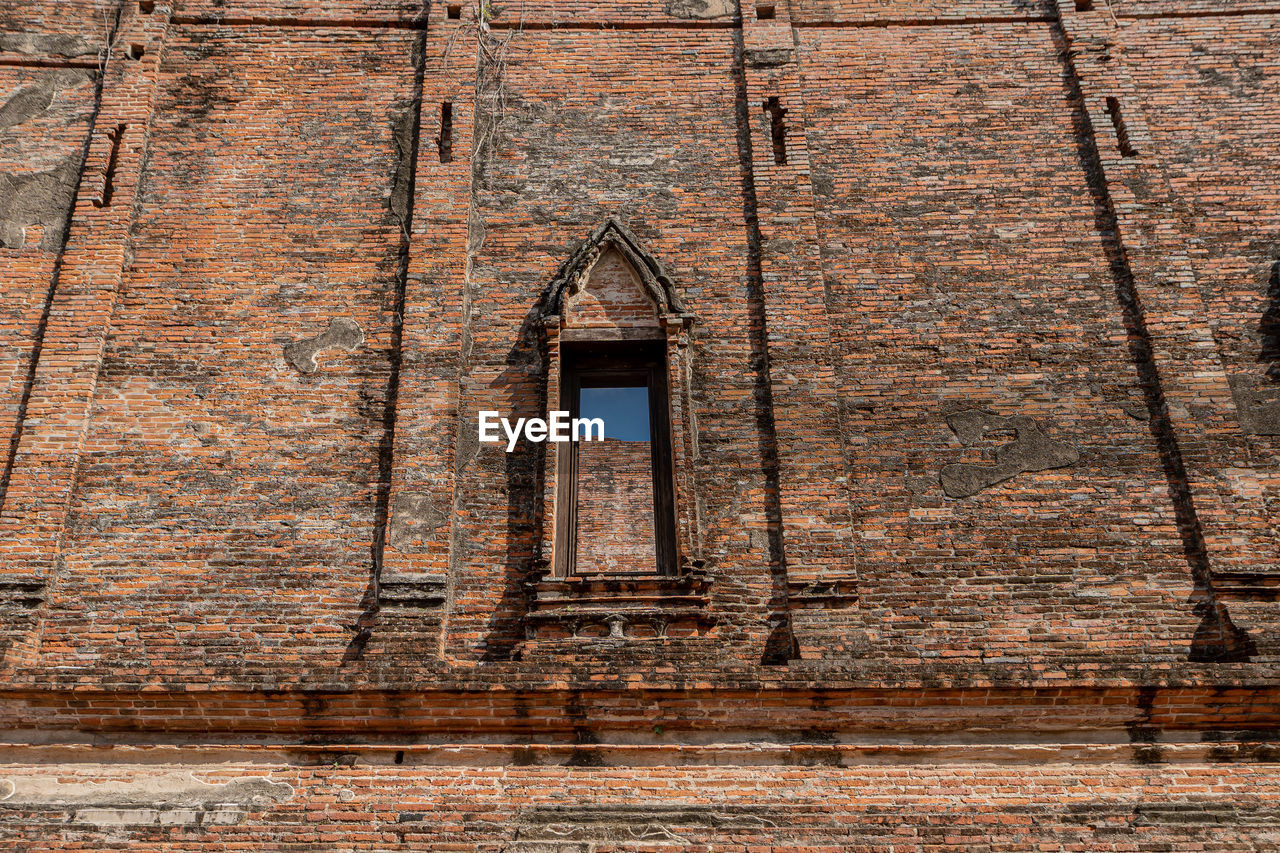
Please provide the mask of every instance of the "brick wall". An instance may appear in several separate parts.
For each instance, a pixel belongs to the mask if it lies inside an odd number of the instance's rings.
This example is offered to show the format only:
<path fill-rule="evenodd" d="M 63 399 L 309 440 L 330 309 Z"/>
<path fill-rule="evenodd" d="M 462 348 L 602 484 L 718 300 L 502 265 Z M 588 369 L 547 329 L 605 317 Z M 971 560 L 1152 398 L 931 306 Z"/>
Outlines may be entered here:
<path fill-rule="evenodd" d="M 576 532 L 577 536 L 577 570 L 581 572 L 655 572 L 657 567 L 654 526 L 654 499 L 651 443 L 646 441 L 623 441 L 607 438 L 601 442 L 582 442 L 578 449 L 578 503 Z"/>
<path fill-rule="evenodd" d="M 149 782 L 147 768 L 85 765 L 52 781 L 39 763 L 9 767 L 18 802 L 6 806 L 0 827 L 15 837 L 20 832 L 60 850 L 107 835 L 134 850 L 221 850 L 324 845 L 333 850 L 498 849 L 518 850 L 863 849 L 871 851 L 983 849 L 997 839 L 1011 849 L 1131 850 L 1136 848 L 1246 850 L 1275 830 L 1276 779 L 1256 768 L 1230 770 L 1198 762 L 1167 767 L 1090 768 L 1091 797 L 1083 797 L 1078 768 L 1024 764 L 1015 779 L 1000 765 L 949 763 L 922 768 L 866 763 L 845 767 L 662 767 L 663 783 L 654 785 L 655 769 L 413 766 L 417 755 L 409 751 L 397 767 L 390 753 L 352 767 L 317 756 L 306 766 L 288 766 L 272 755 L 209 767 L 179 765 L 166 783 L 177 788 L 188 771 L 229 799 L 258 793 L 257 801 L 150 807 L 111 805 Z M 71 799 L 77 786 L 98 786 L 97 798 Z M 39 796 L 72 801 L 57 808 L 41 807 Z M 619 793 L 644 790 L 638 803 Z"/>

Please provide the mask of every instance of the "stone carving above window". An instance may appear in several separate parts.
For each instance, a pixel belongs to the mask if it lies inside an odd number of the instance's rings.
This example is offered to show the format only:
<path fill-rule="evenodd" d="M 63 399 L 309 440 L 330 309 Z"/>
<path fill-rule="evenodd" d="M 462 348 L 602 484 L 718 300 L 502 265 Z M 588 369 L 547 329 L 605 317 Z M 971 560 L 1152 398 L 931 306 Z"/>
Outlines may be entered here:
<path fill-rule="evenodd" d="M 645 250 L 638 240 L 620 220 L 611 217 L 595 230 L 564 263 L 551 283 L 543 306 L 542 317 L 546 328 L 597 329 L 608 340 L 608 330 L 634 327 L 665 328 L 671 325 L 681 326 L 693 320 L 680 301 L 672 281 L 658 261 Z"/>
<path fill-rule="evenodd" d="M 644 637 L 663 637 L 669 625 L 704 624 L 686 612 L 705 603 L 693 465 L 697 443 L 690 399 L 690 331 L 694 318 L 682 304 L 665 269 L 618 219 L 610 218 L 573 252 L 550 284 L 541 313 L 546 351 L 547 412 L 566 411 L 573 417 L 601 417 L 605 423 L 605 440 L 568 442 L 547 446 L 541 555 L 534 570 L 533 606 L 525 625 L 531 638 L 587 638 L 601 634 L 616 639 L 639 636 L 624 628 L 644 621 Z M 609 630 L 581 631 L 583 595 L 605 608 Z M 701 592 L 691 596 L 690 580 Z"/>

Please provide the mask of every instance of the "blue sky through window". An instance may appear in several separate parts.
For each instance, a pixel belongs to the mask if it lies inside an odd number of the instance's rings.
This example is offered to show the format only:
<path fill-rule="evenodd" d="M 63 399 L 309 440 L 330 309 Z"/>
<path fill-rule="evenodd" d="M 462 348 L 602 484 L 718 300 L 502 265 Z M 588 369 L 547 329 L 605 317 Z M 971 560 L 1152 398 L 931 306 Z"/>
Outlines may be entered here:
<path fill-rule="evenodd" d="M 625 441 L 650 441 L 648 393 L 647 387 L 604 387 L 594 388 L 582 387 L 580 391 L 579 418 L 603 418 L 605 425 L 605 437 Z"/>

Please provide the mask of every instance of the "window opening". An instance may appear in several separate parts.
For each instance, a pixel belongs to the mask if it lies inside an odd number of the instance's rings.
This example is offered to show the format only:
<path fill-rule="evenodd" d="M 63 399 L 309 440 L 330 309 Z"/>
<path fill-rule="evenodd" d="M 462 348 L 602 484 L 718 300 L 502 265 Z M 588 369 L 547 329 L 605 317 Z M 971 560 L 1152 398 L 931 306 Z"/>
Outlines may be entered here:
<path fill-rule="evenodd" d="M 762 4 L 756 6 L 756 14 L 757 20 L 771 20 L 775 19 L 775 6 L 771 4 Z"/>
<path fill-rule="evenodd" d="M 114 190 L 114 178 L 117 167 L 121 142 L 128 125 L 121 123 L 115 129 L 108 131 L 107 136 L 111 143 L 108 159 L 105 171 L 102 195 L 100 200 L 94 199 L 95 207 L 105 207 L 110 206 Z"/>
<path fill-rule="evenodd" d="M 650 442 L 649 399 L 647 383 L 623 386 L 602 386 L 596 387 L 586 384 L 579 391 L 579 416 L 586 419 L 599 418 L 604 421 L 604 435 L 606 439 L 628 442 Z"/>
<path fill-rule="evenodd" d="M 771 135 L 775 165 L 783 165 L 787 164 L 786 143 L 787 130 L 784 119 L 788 110 L 780 105 L 779 96 L 770 96 L 765 103 L 764 108 L 771 118 Z"/>
<path fill-rule="evenodd" d="M 604 421 L 604 440 L 572 442 L 567 447 L 567 476 L 572 509 L 569 517 L 567 574 L 673 574 L 675 554 L 672 482 L 669 446 L 664 354 L 659 346 L 631 343 L 571 347 L 565 349 L 564 375 L 571 416 Z"/>
<path fill-rule="evenodd" d="M 437 139 L 439 162 L 444 163 L 452 162 L 452 102 L 445 101 L 441 103 L 440 114 L 440 129 Z"/>
<path fill-rule="evenodd" d="M 1127 128 L 1121 113 L 1121 107 L 1117 98 L 1108 96 L 1106 100 L 1106 108 L 1111 120 L 1117 136 L 1118 146 L 1122 157 L 1132 157 L 1136 155 L 1136 151 L 1132 146 Z"/>
<path fill-rule="evenodd" d="M 548 418 L 562 411 L 577 423 L 576 439 L 545 447 L 543 509 L 538 570 L 558 579 L 606 580 L 611 577 L 684 576 L 701 565 L 696 487 L 689 460 L 696 443 L 689 419 L 690 329 L 696 318 L 683 307 L 667 272 L 620 220 L 610 217 L 566 258 L 544 295 L 540 315 L 545 333 Z"/>

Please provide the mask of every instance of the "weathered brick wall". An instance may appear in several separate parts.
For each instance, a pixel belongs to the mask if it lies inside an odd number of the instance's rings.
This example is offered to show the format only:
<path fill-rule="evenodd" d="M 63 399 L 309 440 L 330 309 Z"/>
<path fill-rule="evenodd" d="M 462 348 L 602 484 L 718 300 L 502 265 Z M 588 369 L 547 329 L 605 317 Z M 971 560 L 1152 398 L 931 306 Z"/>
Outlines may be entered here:
<path fill-rule="evenodd" d="M 176 28 L 168 38 L 133 254 L 112 323 L 79 474 L 76 507 L 68 526 L 66 574 L 54 593 L 64 617 L 45 637 L 47 653 L 68 663 L 94 655 L 97 613 L 116 613 L 118 635 L 133 638 L 107 654 L 120 668 L 182 658 L 273 667 L 284 645 L 294 654 L 348 640 L 339 623 L 365 590 L 386 390 L 400 232 L 387 202 L 396 169 L 393 121 L 411 95 L 410 32 L 260 30 L 256 37 L 232 31 Z M 364 336 L 360 346 L 321 348 L 313 361 L 286 359 L 285 344 L 322 334 L 335 318 L 353 322 Z"/>
<path fill-rule="evenodd" d="M 5 437 L 5 480 L 7 484 L 9 448 L 19 428 L 21 411 L 31 377 L 33 354 L 39 344 L 40 331 L 84 154 L 84 146 L 93 113 L 95 92 L 92 68 L 31 68 L 18 66 L 0 68 L 0 90 L 4 108 L 0 109 L 0 241 L 3 245 L 0 268 L 0 433 Z"/>
<path fill-rule="evenodd" d="M 852 766 L 579 768 L 413 766 L 418 755 L 408 751 L 396 767 L 391 754 L 361 757 L 354 768 L 317 754 L 309 766 L 288 766 L 271 754 L 210 767 L 179 764 L 160 780 L 150 767 L 85 764 L 63 767 L 55 779 L 42 764 L 26 763 L 5 768 L 15 793 L 0 807 L 0 831 L 8 839 L 40 839 L 32 849 L 68 849 L 107 842 L 133 851 L 308 848 L 338 851 L 444 849 L 539 851 L 629 850 L 955 850 L 1000 848 L 1018 850 L 1250 849 L 1276 832 L 1279 793 L 1270 768 L 1225 768 L 1200 761 L 1163 767 L 1072 767 L 1024 758 L 1014 779 L 1002 764 L 948 762 L 923 768 L 852 759 Z M 636 801 L 620 793 L 638 789 L 646 792 Z M 165 794 L 166 790 L 186 792 L 185 801 Z"/>
<path fill-rule="evenodd" d="M 1192 589 L 1138 374 L 1132 362 L 1083 168 L 1052 23 L 803 31 L 804 104 L 818 231 L 841 368 L 840 386 L 853 448 L 851 487 L 859 509 L 861 606 L 882 637 L 864 655 L 921 654 L 1024 662 L 1049 657 L 1186 656 L 1198 620 L 1186 603 Z M 1032 436 L 992 421 L 980 436 L 965 436 L 952 419 L 974 409 L 1029 419 L 1071 464 L 1026 456 L 1026 465 L 997 470 L 994 453 L 1018 454 Z M 963 495 L 950 494 L 937 473 L 973 465 Z M 945 599 L 928 595 L 940 586 L 949 589 Z"/>
<path fill-rule="evenodd" d="M 1273 60 L 1280 42 L 1274 15 L 1243 15 L 1223 18 L 1127 21 L 1122 29 L 1123 67 L 1133 88 L 1124 96 L 1125 122 L 1132 127 L 1137 161 L 1151 161 L 1156 180 L 1139 176 L 1123 181 L 1137 204 L 1155 207 L 1153 201 L 1166 192 L 1169 228 L 1151 241 L 1164 257 L 1138 256 L 1140 267 L 1158 281 L 1175 280 L 1182 266 L 1190 266 L 1200 301 L 1205 338 L 1213 340 L 1217 394 L 1231 399 L 1223 405 L 1191 407 L 1190 414 L 1207 445 L 1198 452 L 1195 491 L 1219 494 L 1206 535 L 1221 596 L 1229 599 L 1233 621 L 1250 633 L 1261 655 L 1275 656 L 1278 610 L 1265 589 L 1257 589 L 1280 557 L 1280 529 L 1275 520 L 1280 501 L 1280 420 L 1280 372 L 1267 373 L 1280 356 L 1280 211 L 1275 176 L 1280 166 L 1280 121 L 1269 106 L 1280 83 L 1280 69 Z M 1135 212 L 1123 215 L 1122 222 L 1137 229 Z M 1191 257 L 1181 265 L 1174 259 L 1183 252 Z"/>
<path fill-rule="evenodd" d="M 0 3 L 0 447 L 1 724 L 14 748 L 0 777 L 0 837 L 16 849 L 220 849 L 298 845 L 394 850 L 446 844 L 537 849 L 804 846 L 928 849 L 1158 846 L 1230 850 L 1274 847 L 1280 607 L 1275 605 L 1280 391 L 1266 371 L 1279 358 L 1277 10 L 1248 3 L 781 0 L 579 0 L 491 8 L 484 33 L 473 2 L 224 0 Z M 682 577 L 659 583 L 546 579 L 547 444 L 478 444 L 477 411 L 542 416 L 550 366 L 541 309 L 557 267 L 608 217 L 618 217 L 664 268 L 688 316 L 671 369 L 689 531 Z M 611 514 L 651 488 L 638 444 L 608 443 L 638 458 L 608 461 Z M 607 332 L 650 309 L 624 287 L 584 303 Z"/>
<path fill-rule="evenodd" d="M 541 414 L 545 387 L 536 315 L 544 289 L 571 250 L 611 214 L 627 220 L 650 251 L 673 271 L 697 321 L 693 371 L 708 411 L 746 413 L 747 417 L 704 417 L 699 428 L 706 547 L 726 568 L 720 582 L 725 608 L 760 610 L 766 591 L 764 540 L 752 539 L 741 518 L 765 513 L 750 376 L 750 305 L 741 297 L 747 274 L 748 242 L 742 221 L 741 167 L 737 156 L 732 34 L 727 30 L 652 30 L 592 32 L 562 30 L 525 32 L 508 44 L 502 91 L 494 93 L 508 117 L 493 133 L 492 147 L 480 152 L 471 217 L 477 244 L 471 259 L 470 343 L 457 425 L 459 437 L 471 438 L 479 409 L 496 409 L 523 417 Z M 463 658 L 511 654 L 525 606 L 523 585 L 536 540 L 544 446 L 522 443 L 512 455 L 495 445 L 472 446 L 461 458 L 455 531 L 485 531 L 483 538 L 463 534 L 456 540 L 446 653 Z M 727 634 L 753 634 L 757 657 L 765 636 L 763 618 L 724 620 Z M 708 646 L 697 658 L 713 668 L 721 655 Z M 572 151 L 576 168 L 564 170 L 564 151 Z"/>
<path fill-rule="evenodd" d="M 870 0 L 794 0 L 790 2 L 767 3 L 759 0 L 754 7 L 773 5 L 789 13 L 790 20 L 796 24 L 822 26 L 872 22 L 902 24 L 942 23 L 972 19 L 980 19 L 996 23 L 996 19 L 1020 19 L 1051 16 L 1054 11 L 1051 0 L 969 0 L 961 3 L 948 3 L 935 0 L 897 0 L 887 3 Z"/>

